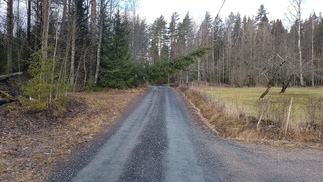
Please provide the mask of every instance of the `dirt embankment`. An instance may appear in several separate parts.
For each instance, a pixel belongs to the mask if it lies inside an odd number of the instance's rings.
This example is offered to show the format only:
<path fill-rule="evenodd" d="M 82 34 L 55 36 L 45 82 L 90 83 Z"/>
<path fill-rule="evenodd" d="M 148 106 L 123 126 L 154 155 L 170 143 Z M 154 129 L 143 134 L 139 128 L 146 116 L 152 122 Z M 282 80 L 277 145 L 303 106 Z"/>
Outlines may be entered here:
<path fill-rule="evenodd" d="M 46 176 L 50 174 L 57 164 L 67 159 L 80 148 L 85 145 L 106 128 L 114 121 L 134 98 L 143 93 L 143 89 L 135 90 L 113 90 L 101 92 L 68 94 L 69 101 L 65 103 L 65 111 L 58 111 L 63 108 L 52 109 L 51 112 L 42 112 L 34 109 L 12 105 L 0 108 L 0 181 L 43 181 Z"/>
<path fill-rule="evenodd" d="M 186 97 L 197 111 L 205 124 L 218 134 L 224 137 L 239 140 L 266 143 L 277 146 L 296 147 L 308 147 L 323 150 L 323 142 L 322 137 L 311 133 L 307 133 L 297 130 L 290 129 L 287 133 L 282 132 L 282 126 L 278 123 L 267 121 L 263 121 L 257 126 L 259 118 L 247 116 L 242 112 L 238 111 L 233 112 L 228 109 L 225 103 L 214 100 L 204 93 L 197 90 L 185 88 L 180 88 Z"/>

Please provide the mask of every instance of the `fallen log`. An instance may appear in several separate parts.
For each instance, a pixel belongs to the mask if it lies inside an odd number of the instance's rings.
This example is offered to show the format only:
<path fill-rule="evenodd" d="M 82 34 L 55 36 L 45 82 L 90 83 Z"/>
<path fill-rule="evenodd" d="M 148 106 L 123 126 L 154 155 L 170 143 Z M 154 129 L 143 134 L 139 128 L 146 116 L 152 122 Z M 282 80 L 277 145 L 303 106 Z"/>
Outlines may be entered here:
<path fill-rule="evenodd" d="M 24 95 L 23 93 L 18 87 L 15 83 L 15 82 L 14 78 L 12 81 L 10 78 L 20 76 L 24 73 L 20 72 L 16 72 L 14 73 L 13 73 L 5 75 L 0 75 L 0 106 L 4 105 L 9 103 L 18 101 L 17 97 L 20 95 Z"/>
<path fill-rule="evenodd" d="M 5 75 L 0 75 L 0 81 L 4 81 L 12 77 L 19 76 L 23 74 L 22 72 L 15 72 L 17 73 L 13 73 Z"/>
<path fill-rule="evenodd" d="M 14 77 L 20 76 L 24 73 L 20 72 L 15 72 L 17 73 L 13 73 L 5 75 L 0 75 L 0 90 L 2 90 L 9 94 L 10 95 L 14 97 L 21 95 L 23 95 L 23 91 L 20 90 L 16 83 L 17 80 Z"/>

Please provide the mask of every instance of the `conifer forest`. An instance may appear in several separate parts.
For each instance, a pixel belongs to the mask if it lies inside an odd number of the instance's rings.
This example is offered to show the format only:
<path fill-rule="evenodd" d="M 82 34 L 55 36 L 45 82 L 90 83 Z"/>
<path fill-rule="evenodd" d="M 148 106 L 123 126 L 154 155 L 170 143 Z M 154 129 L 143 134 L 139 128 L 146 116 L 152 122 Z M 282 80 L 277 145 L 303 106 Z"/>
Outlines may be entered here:
<path fill-rule="evenodd" d="M 255 9 L 253 17 L 242 16 L 238 13 L 233 12 L 225 17 L 221 17 L 205 12 L 204 20 L 196 23 L 188 11 L 184 16 L 174 12 L 169 20 L 160 15 L 153 23 L 148 22 L 137 12 L 139 1 L 133 0 L 0 0 L 0 75 L 22 72 L 27 81 L 21 84 L 21 88 L 29 95 L 36 95 L 35 98 L 53 99 L 60 93 L 67 91 L 78 91 L 95 87 L 128 88 L 140 86 L 146 84 L 187 84 L 195 80 L 238 87 L 249 86 L 266 86 L 271 80 L 275 84 L 289 84 L 295 86 L 319 86 L 323 84 L 323 18 L 321 12 L 315 12 L 302 19 L 301 13 L 302 7 L 302 0 L 293 0 L 286 14 L 289 22 L 285 23 L 280 19 L 271 19 L 266 7 L 259 3 L 259 9 Z"/>

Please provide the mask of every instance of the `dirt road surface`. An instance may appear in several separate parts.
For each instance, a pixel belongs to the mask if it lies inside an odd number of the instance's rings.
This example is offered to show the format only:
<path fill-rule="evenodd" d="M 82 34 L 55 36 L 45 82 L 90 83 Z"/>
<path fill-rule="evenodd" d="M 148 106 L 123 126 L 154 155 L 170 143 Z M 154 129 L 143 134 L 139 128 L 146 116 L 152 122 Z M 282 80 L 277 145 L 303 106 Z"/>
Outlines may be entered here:
<path fill-rule="evenodd" d="M 187 182 L 192 181 L 196 182 L 211 181 L 296 181 L 323 181 L 323 152 L 318 150 L 294 148 L 283 148 L 254 144 L 245 144 L 221 138 L 213 133 L 201 123 L 192 121 L 191 117 L 181 97 L 174 89 L 166 87 L 150 87 L 145 96 L 131 109 L 93 145 L 69 161 L 67 165 L 55 173 L 48 181 L 100 182 L 127 181 L 147 181 Z"/>

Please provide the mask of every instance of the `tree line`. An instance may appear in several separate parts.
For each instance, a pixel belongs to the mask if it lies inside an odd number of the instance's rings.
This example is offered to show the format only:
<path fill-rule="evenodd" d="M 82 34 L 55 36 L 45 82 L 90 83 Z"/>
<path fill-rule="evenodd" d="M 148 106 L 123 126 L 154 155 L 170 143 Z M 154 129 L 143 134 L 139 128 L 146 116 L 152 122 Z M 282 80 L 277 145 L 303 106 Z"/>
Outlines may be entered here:
<path fill-rule="evenodd" d="M 212 52 L 202 58 L 198 69 L 201 73 L 199 79 L 217 83 L 223 83 L 238 86 L 254 86 L 259 85 L 274 84 L 302 86 L 313 86 L 322 85 L 323 72 L 322 47 L 323 27 L 322 14 L 317 15 L 314 11 L 306 20 L 301 19 L 302 11 L 302 0 L 293 0 L 288 10 L 287 17 L 289 21 L 287 27 L 280 19 L 274 20 L 269 20 L 267 11 L 263 5 L 259 7 L 257 15 L 253 18 L 247 17 L 232 13 L 224 20 L 218 17 L 213 20 L 207 12 L 205 18 L 196 35 L 203 41 L 203 46 L 212 46 Z"/>
<path fill-rule="evenodd" d="M 251 86 L 271 84 L 314 86 L 323 85 L 323 63 L 322 59 L 323 47 L 323 23 L 322 14 L 311 13 L 306 20 L 301 19 L 302 0 L 292 0 L 287 13 L 290 21 L 288 26 L 284 25 L 281 19 L 270 20 L 266 8 L 262 5 L 255 11 L 256 17 L 243 17 L 238 13 L 232 13 L 224 18 L 217 16 L 213 18 L 207 11 L 203 21 L 199 24 L 193 20 L 188 12 L 182 19 L 178 13 L 174 12 L 168 22 L 162 15 L 149 25 L 137 12 L 139 1 L 135 0 L 122 1 L 116 0 L 7 0 L 1 2 L 1 24 L 5 25 L 0 30 L 0 73 L 27 72 L 30 79 L 24 87 L 31 94 L 51 100 L 61 92 L 68 90 L 80 90 L 95 86 L 118 88 L 136 87 L 146 83 L 155 84 L 187 83 L 194 80 L 206 81 L 218 84 L 226 84 L 236 86 Z M 38 92 L 45 89 L 44 93 Z"/>

